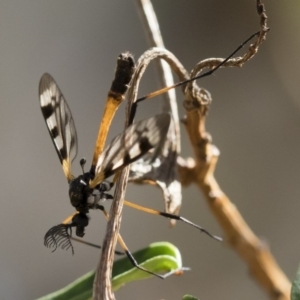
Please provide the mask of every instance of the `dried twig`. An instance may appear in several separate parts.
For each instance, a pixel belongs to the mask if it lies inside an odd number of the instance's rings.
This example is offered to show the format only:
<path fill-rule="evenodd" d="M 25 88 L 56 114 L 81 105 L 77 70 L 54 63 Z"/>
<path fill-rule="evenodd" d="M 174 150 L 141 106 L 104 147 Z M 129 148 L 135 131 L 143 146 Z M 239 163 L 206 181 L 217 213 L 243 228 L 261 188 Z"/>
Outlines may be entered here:
<path fill-rule="evenodd" d="M 138 0 L 136 1 L 141 21 L 143 25 L 148 42 L 149 46 L 152 47 L 165 48 L 159 26 L 159 23 L 156 17 L 155 12 L 152 5 L 150 0 Z M 178 154 L 180 151 L 180 132 L 178 112 L 176 98 L 175 90 L 173 89 L 164 94 L 162 110 L 166 112 L 171 112 L 173 119 L 173 124 L 175 140 L 176 150 Z M 165 61 L 161 60 L 155 60 L 156 68 L 158 72 L 159 78 L 160 83 L 162 87 L 174 85 L 173 77 L 170 66 Z"/>
<path fill-rule="evenodd" d="M 96 271 L 93 290 L 93 299 L 98 300 L 111 300 L 115 299 L 111 287 L 111 278 L 114 255 L 115 247 L 120 227 L 121 219 L 121 215 L 127 182 L 128 172 L 128 168 L 125 168 L 120 175 L 115 189 L 114 200 L 111 207 L 110 214 L 111 216 L 108 221 L 106 233 L 102 248 L 100 260 Z M 134 70 L 134 63 L 132 55 L 128 53 L 124 53 L 119 56 L 115 77 L 110 92 L 109 92 L 104 114 L 100 127 L 98 138 L 101 142 L 99 149 L 103 149 L 103 145 L 106 139 L 109 127 L 116 110 L 124 99 L 123 95 L 126 91 L 128 87 L 128 83 Z M 115 90 L 121 92 L 116 94 Z"/>
<path fill-rule="evenodd" d="M 116 244 L 121 222 L 123 205 L 128 178 L 129 167 L 123 169 L 118 179 L 114 195 L 114 200 L 111 207 L 110 212 L 110 217 L 108 221 L 106 233 L 102 248 L 102 253 L 100 262 L 96 273 L 95 282 L 99 282 L 99 290 L 94 291 L 93 299 L 98 300 L 114 300 L 115 298 L 111 288 L 111 278 L 115 249 Z"/>
<path fill-rule="evenodd" d="M 181 150 L 179 118 L 176 97 L 175 89 L 172 89 L 163 94 L 162 111 L 167 112 L 171 112 L 172 119 L 164 149 L 160 158 L 159 168 L 152 165 L 151 171 L 146 172 L 139 178 L 140 182 L 149 181 L 157 185 L 162 190 L 165 204 L 165 211 L 174 214 L 178 214 L 182 203 L 182 188 L 179 179 L 179 175 L 176 166 L 177 158 Z M 149 47 L 165 48 L 156 15 L 150 0 L 138 0 L 136 1 L 141 21 L 144 26 L 145 31 L 148 41 Z M 160 83 L 162 87 L 174 85 L 173 76 L 169 65 L 165 60 L 156 59 L 155 61 Z M 171 226 L 175 225 L 175 220 L 170 220 Z M 187 75 L 186 71 L 182 68 L 182 72 Z M 163 171 L 167 169 L 171 171 L 167 173 Z M 157 180 L 153 180 L 154 176 Z"/>
<path fill-rule="evenodd" d="M 178 159 L 178 168 L 182 184 L 187 185 L 195 182 L 205 195 L 209 205 L 224 231 L 226 240 L 248 265 L 253 276 L 265 289 L 272 299 L 289 299 L 290 283 L 277 265 L 266 245 L 257 238 L 247 225 L 235 207 L 221 190 L 216 181 L 213 174 L 216 165 L 219 152 L 217 148 L 211 143 L 211 139 L 205 128 L 205 118 L 211 99 L 209 92 L 199 88 L 194 82 L 188 84 L 185 88 L 185 98 L 184 105 L 187 116 L 185 122 L 186 128 L 194 151 L 195 159 L 186 161 Z M 163 58 L 182 81 L 195 76 L 205 68 L 213 68 L 220 64 L 225 59 L 221 58 L 208 59 L 199 63 L 189 75 L 181 64 L 171 52 L 161 48 L 153 48 L 145 53 L 139 61 L 132 82 L 132 87 L 128 93 L 131 102 L 128 107 L 127 125 L 132 105 L 135 101 L 140 79 L 148 64 L 155 58 Z M 118 182 L 114 202 L 111 209 L 111 218 L 107 228 L 111 246 L 107 254 L 111 256 L 108 262 L 112 261 L 114 246 L 120 223 L 122 204 L 128 173 L 128 167 L 122 172 Z M 257 8 L 260 19 L 260 32 L 254 44 L 250 46 L 245 56 L 229 59 L 222 67 L 240 66 L 254 56 L 265 37 L 268 30 L 266 22 L 267 18 L 263 5 L 260 0 L 257 0 Z M 149 15 L 144 8 L 149 6 L 149 1 L 141 0 L 144 16 Z M 107 293 L 102 297 L 96 299 L 114 299 L 113 293 Z M 106 290 L 110 284 L 105 276 Z M 163 46 L 161 38 L 159 37 L 160 46 Z M 156 41 L 155 34 L 151 39 Z M 112 267 L 108 264 L 107 270 Z M 152 28 L 148 23 L 147 27 Z M 154 27 L 156 31 L 158 26 Z"/>
<path fill-rule="evenodd" d="M 165 211 L 174 214 L 178 214 L 181 206 L 182 195 L 178 172 L 176 166 L 177 157 L 179 153 L 179 149 L 178 145 L 180 141 L 179 128 L 177 129 L 176 121 L 174 121 L 171 125 L 164 148 L 159 158 L 158 163 L 152 164 L 145 158 L 141 159 L 141 161 L 132 165 L 132 171 L 130 175 L 130 180 L 137 183 L 151 182 L 161 188 L 165 203 Z M 132 88 L 128 92 L 128 99 L 136 99 L 137 93 L 141 79 L 146 69 L 153 60 L 164 59 L 179 78 L 183 80 L 188 78 L 188 73 L 174 55 L 166 49 L 156 47 L 147 51 L 139 58 L 132 81 Z M 172 116 L 176 113 L 174 120 L 178 119 L 177 108 L 176 111 L 172 110 Z M 136 169 L 140 169 L 139 178 L 137 178 Z M 176 105 L 165 105 L 166 108 L 174 107 Z M 175 220 L 170 220 L 171 225 L 175 225 Z M 131 112 L 132 108 L 128 107 L 128 112 Z M 165 172 L 165 170 L 169 170 L 169 172 Z"/>
<path fill-rule="evenodd" d="M 266 291 L 271 299 L 285 300 L 289 299 L 290 289 L 290 282 L 281 270 L 270 252 L 266 244 L 261 241 L 250 229 L 236 208 L 220 188 L 214 176 L 214 171 L 216 166 L 219 153 L 218 149 L 211 143 L 211 139 L 205 128 L 205 118 L 209 103 L 209 94 L 206 94 L 206 99 L 202 98 L 196 85 L 192 83 L 187 88 L 184 104 L 186 111 L 186 118 L 184 122 L 187 130 L 194 153 L 195 160 L 190 160 L 186 162 L 181 161 L 178 166 L 182 184 L 187 185 L 193 182 L 198 186 L 205 196 L 208 204 L 224 231 L 226 241 L 241 257 L 246 262 L 253 277 Z M 227 67 L 240 66 L 254 56 L 265 37 L 268 29 L 266 22 L 267 18 L 263 4 L 258 0 L 257 3 L 261 29 L 258 37 L 254 44 L 249 47 L 249 51 L 242 57 L 231 59 L 222 67 Z M 205 67 L 212 68 L 224 60 L 222 59 L 209 59 L 198 64 L 191 74 L 192 77 Z"/>
<path fill-rule="evenodd" d="M 218 185 L 213 175 L 214 170 L 219 152 L 215 146 L 211 144 L 211 140 L 210 136 L 205 129 L 205 117 L 211 100 L 210 93 L 200 88 L 193 82 L 187 85 L 184 105 L 186 109 L 187 117 L 185 121 L 186 126 L 195 155 L 195 161 L 190 160 L 184 163 L 178 164 L 181 177 L 181 182 L 186 185 L 192 182 L 196 183 L 204 193 L 212 210 L 220 223 L 226 235 L 226 239 L 231 246 L 236 250 L 247 263 L 252 274 L 259 284 L 263 286 L 272 299 L 289 299 L 290 283 L 273 258 L 266 245 L 257 238 L 246 224 L 237 210 L 221 190 Z M 228 67 L 241 66 L 255 55 L 259 47 L 264 40 L 268 30 L 266 22 L 267 18 L 263 4 L 258 0 L 257 3 L 257 10 L 260 17 L 260 32 L 254 44 L 250 45 L 249 49 L 244 56 L 229 59 L 222 67 Z M 205 60 L 196 65 L 189 77 L 194 77 L 204 69 L 208 68 L 212 69 L 225 60 L 222 58 L 214 58 Z M 188 79 L 184 70 L 181 75 L 184 79 Z M 176 64 L 176 60 L 171 60 Z"/>

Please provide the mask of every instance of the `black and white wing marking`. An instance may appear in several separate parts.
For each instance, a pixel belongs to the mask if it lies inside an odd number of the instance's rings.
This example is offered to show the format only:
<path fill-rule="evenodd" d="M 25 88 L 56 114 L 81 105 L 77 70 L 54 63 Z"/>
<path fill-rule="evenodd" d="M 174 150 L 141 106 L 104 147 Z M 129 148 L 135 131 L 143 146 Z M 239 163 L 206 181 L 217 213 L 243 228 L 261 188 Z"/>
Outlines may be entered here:
<path fill-rule="evenodd" d="M 40 104 L 43 115 L 48 129 L 61 163 L 65 175 L 69 182 L 74 178 L 71 172 L 71 163 L 77 155 L 77 136 L 73 118 L 69 107 L 64 97 L 55 81 L 49 74 L 45 73 L 41 78 L 39 85 Z"/>
<path fill-rule="evenodd" d="M 122 133 L 114 138 L 107 148 L 99 155 L 95 170 L 95 177 L 90 183 L 90 187 L 93 188 L 100 183 L 106 178 L 110 176 L 122 168 L 137 160 L 145 154 L 151 149 L 161 148 L 164 142 L 170 125 L 171 117 L 169 113 L 164 113 L 136 123 L 135 123 L 129 127 Z"/>

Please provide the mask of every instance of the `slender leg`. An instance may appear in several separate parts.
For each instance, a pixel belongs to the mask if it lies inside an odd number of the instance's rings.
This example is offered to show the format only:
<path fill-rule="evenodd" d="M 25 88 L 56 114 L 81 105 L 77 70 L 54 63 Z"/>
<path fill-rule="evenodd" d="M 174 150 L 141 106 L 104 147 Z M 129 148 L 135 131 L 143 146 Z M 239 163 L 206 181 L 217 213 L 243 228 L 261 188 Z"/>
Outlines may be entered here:
<path fill-rule="evenodd" d="M 190 225 L 198 229 L 202 232 L 206 233 L 206 234 L 214 239 L 219 240 L 217 241 L 222 241 L 222 238 L 219 237 L 211 234 L 207 230 L 196 224 L 192 222 L 185 218 L 178 215 L 168 213 L 159 211 L 145 207 L 130 202 L 125 200 L 124 203 L 124 204 L 128 206 L 144 212 L 149 213 L 155 215 L 159 215 L 164 217 L 181 221 Z"/>
<path fill-rule="evenodd" d="M 62 224 L 66 224 L 70 223 L 75 215 L 79 213 L 77 211 L 75 212 L 64 220 L 62 223 Z"/>
<path fill-rule="evenodd" d="M 170 276 L 176 274 L 174 275 L 178 274 L 177 275 L 182 273 L 182 271 L 189 270 L 189 268 L 181 268 L 174 270 L 162 275 L 151 271 L 139 265 L 137 261 L 135 259 L 126 245 L 123 239 L 119 233 L 118 237 L 118 241 L 120 245 L 123 250 L 134 267 L 135 267 L 140 270 L 148 273 L 161 279 L 165 279 Z M 103 206 L 99 206 L 99 208 L 103 213 L 108 220 L 109 215 L 108 214 Z"/>

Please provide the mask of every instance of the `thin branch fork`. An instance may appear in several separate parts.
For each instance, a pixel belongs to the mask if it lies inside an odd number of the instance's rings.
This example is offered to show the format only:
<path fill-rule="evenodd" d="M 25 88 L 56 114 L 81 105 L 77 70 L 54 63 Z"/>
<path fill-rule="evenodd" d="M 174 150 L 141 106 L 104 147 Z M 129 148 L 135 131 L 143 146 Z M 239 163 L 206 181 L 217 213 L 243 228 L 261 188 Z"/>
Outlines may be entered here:
<path fill-rule="evenodd" d="M 178 160 L 178 166 L 181 183 L 185 186 L 195 182 L 204 195 L 210 208 L 223 230 L 225 235 L 225 240 L 239 255 L 247 264 L 250 272 L 253 277 L 265 290 L 271 299 L 284 300 L 290 299 L 290 292 L 291 284 L 286 276 L 279 267 L 266 244 L 262 241 L 254 234 L 246 223 L 241 215 L 219 186 L 214 176 L 214 172 L 220 151 L 212 144 L 210 135 L 206 131 L 205 127 L 206 115 L 208 107 L 211 102 L 210 94 L 203 91 L 198 88 L 195 83 L 188 85 L 185 96 L 184 106 L 186 110 L 186 117 L 184 122 L 193 150 L 195 159 L 186 161 Z M 260 18 L 261 31 L 255 43 L 249 47 L 248 52 L 242 57 L 229 59 L 223 67 L 227 67 L 240 66 L 255 55 L 268 30 L 266 22 L 267 18 L 264 7 L 261 1 L 257 1 L 257 8 Z M 194 76 L 205 68 L 212 68 L 220 63 L 223 59 L 211 59 L 200 62 L 192 72 L 191 76 Z"/>
<path fill-rule="evenodd" d="M 195 160 L 191 160 L 185 161 L 178 159 L 178 169 L 182 184 L 186 186 L 194 182 L 204 194 L 210 208 L 223 229 L 225 234 L 225 239 L 228 243 L 242 258 L 248 264 L 251 273 L 258 283 L 264 287 L 271 299 L 276 299 L 280 300 L 289 299 L 290 287 L 290 283 L 282 271 L 281 271 L 266 245 L 255 236 L 235 207 L 230 201 L 228 197 L 223 193 L 214 176 L 214 170 L 216 166 L 219 153 L 218 149 L 212 144 L 210 135 L 206 132 L 205 125 L 205 120 L 209 104 L 211 103 L 211 98 L 209 93 L 203 89 L 198 88 L 195 83 L 189 83 L 185 90 L 185 97 L 184 106 L 186 110 L 186 116 L 185 123 L 194 153 Z M 263 41 L 268 31 L 267 24 L 267 18 L 264 7 L 260 0 L 257 0 L 257 10 L 260 17 L 260 32 L 254 44 L 250 46 L 246 54 L 242 57 L 229 59 L 222 67 L 227 67 L 240 66 L 255 55 L 260 45 Z M 224 60 L 223 58 L 216 58 L 203 61 L 198 64 L 191 73 L 189 77 L 193 77 L 205 68 L 214 68 Z M 138 84 L 134 84 L 128 98 L 135 102 Z M 116 209 L 120 218 L 119 204 L 116 201 L 116 206 L 111 210 L 113 219 L 113 213 Z M 176 69 L 176 63 L 174 68 L 168 59 L 163 54 L 161 58 L 166 60 L 173 69 Z M 98 298 L 100 299 L 114 299 L 113 293 L 106 297 Z M 123 177 L 126 186 L 127 170 L 124 170 Z M 134 73 L 137 77 L 141 77 L 143 71 Z M 186 79 L 186 73 L 180 70 L 181 75 Z M 107 281 L 105 285 L 108 290 L 110 285 Z M 115 241 L 113 238 L 112 248 L 114 248 Z M 113 224 L 108 224 L 110 228 L 114 228 Z M 130 111 L 131 105 L 129 105 L 128 111 Z M 118 199 L 122 198 L 120 193 Z M 110 232 L 113 234 L 115 228 Z M 113 253 L 109 251 L 112 257 Z M 138 82 L 140 78 L 136 78 Z"/>
<path fill-rule="evenodd" d="M 279 299 L 277 300 L 289 299 L 290 289 L 290 282 L 281 270 L 267 247 L 250 229 L 236 208 L 230 201 L 228 197 L 223 193 L 214 176 L 214 172 L 219 154 L 218 150 L 211 142 L 211 138 L 205 128 L 205 124 L 206 116 L 211 99 L 209 92 L 199 88 L 195 82 L 188 84 L 185 90 L 185 97 L 184 106 L 186 110 L 186 118 L 184 122 L 189 136 L 194 153 L 195 160 L 184 161 L 179 159 L 178 169 L 182 184 L 186 186 L 192 182 L 196 184 L 204 194 L 209 206 L 223 229 L 225 234 L 225 239 L 230 246 L 236 251 L 247 264 L 252 275 L 256 280 L 267 292 L 271 299 Z M 257 53 L 259 47 L 266 37 L 266 35 L 269 30 L 267 26 L 267 17 L 264 6 L 260 0 L 257 0 L 257 11 L 260 18 L 260 31 L 256 40 L 253 44 L 249 46 L 249 50 L 241 57 L 230 58 L 221 67 L 240 67 Z M 225 60 L 221 58 L 214 58 L 201 61 L 190 74 L 190 78 L 197 76 L 204 68 L 213 69 Z"/>

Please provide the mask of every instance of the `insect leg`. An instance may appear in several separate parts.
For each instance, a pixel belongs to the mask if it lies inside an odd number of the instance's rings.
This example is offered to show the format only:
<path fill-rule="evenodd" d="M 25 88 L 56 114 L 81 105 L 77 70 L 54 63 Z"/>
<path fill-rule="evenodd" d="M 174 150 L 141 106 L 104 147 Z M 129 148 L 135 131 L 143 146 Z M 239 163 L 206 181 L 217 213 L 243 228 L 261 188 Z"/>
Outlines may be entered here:
<path fill-rule="evenodd" d="M 90 242 L 85 241 L 81 239 L 73 237 L 70 238 L 70 239 L 79 243 L 85 244 L 85 245 L 89 246 L 99 249 L 103 248 L 101 246 Z M 123 255 L 126 253 L 119 251 L 115 250 L 115 254 L 118 255 Z"/>
<path fill-rule="evenodd" d="M 241 44 L 228 56 L 221 62 L 216 66 L 208 71 L 202 74 L 200 74 L 194 77 L 174 84 L 175 85 L 168 86 L 156 91 L 150 93 L 139 98 L 133 103 L 129 119 L 131 123 L 132 123 L 136 113 L 138 103 L 145 100 L 156 97 L 157 96 L 163 94 L 172 89 L 181 86 L 198 79 L 206 77 L 211 75 L 224 65 L 241 49 L 252 39 L 260 34 L 260 32 L 259 31 L 254 33 Z"/>
<path fill-rule="evenodd" d="M 126 245 L 120 234 L 118 236 L 118 241 L 123 250 L 133 266 L 140 270 L 150 274 L 157 277 L 161 279 L 165 279 L 170 276 L 173 275 L 181 274 L 183 272 L 181 271 L 189 270 L 189 268 L 182 268 L 176 269 L 162 275 L 151 271 L 139 265 Z"/>
<path fill-rule="evenodd" d="M 139 265 L 138 263 L 126 245 L 123 239 L 119 233 L 118 236 L 118 241 L 121 247 L 125 253 L 132 265 L 138 269 L 145 272 L 157 277 L 161 279 L 165 279 L 170 276 L 173 275 L 177 275 L 182 273 L 183 271 L 188 270 L 190 269 L 188 268 L 181 268 L 174 270 L 162 275 L 151 271 Z M 106 218 L 107 220 L 109 217 L 109 216 L 104 207 L 99 205 L 98 209 L 99 208 L 102 211 Z"/>
<path fill-rule="evenodd" d="M 62 223 L 62 224 L 66 224 L 70 223 L 75 215 L 78 214 L 78 211 L 75 212 L 71 215 L 66 218 Z"/>
<path fill-rule="evenodd" d="M 254 33 L 249 37 L 241 44 L 228 56 L 220 63 L 215 67 L 208 71 L 204 73 L 194 77 L 177 83 L 171 86 L 166 87 L 148 94 L 144 96 L 137 99 L 135 103 L 138 103 L 144 100 L 155 97 L 164 93 L 165 93 L 171 89 L 175 88 L 188 83 L 195 80 L 212 75 L 212 74 L 224 65 L 230 59 L 241 49 L 252 39 L 260 34 L 260 31 Z"/>
<path fill-rule="evenodd" d="M 124 204 L 128 206 L 144 212 L 149 213 L 155 215 L 159 215 L 168 218 L 181 221 L 194 227 L 198 229 L 202 232 L 203 232 L 212 238 L 218 240 L 218 241 L 222 241 L 222 238 L 219 237 L 211 234 L 207 230 L 196 224 L 181 216 L 164 212 L 163 212 L 145 207 L 141 206 L 131 202 L 125 200 L 124 203 Z"/>

